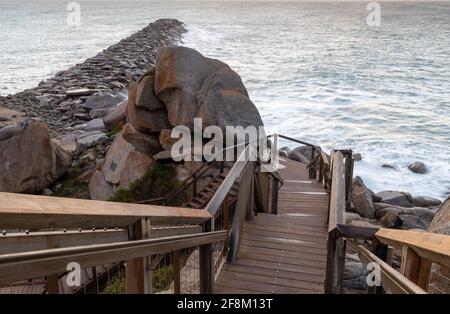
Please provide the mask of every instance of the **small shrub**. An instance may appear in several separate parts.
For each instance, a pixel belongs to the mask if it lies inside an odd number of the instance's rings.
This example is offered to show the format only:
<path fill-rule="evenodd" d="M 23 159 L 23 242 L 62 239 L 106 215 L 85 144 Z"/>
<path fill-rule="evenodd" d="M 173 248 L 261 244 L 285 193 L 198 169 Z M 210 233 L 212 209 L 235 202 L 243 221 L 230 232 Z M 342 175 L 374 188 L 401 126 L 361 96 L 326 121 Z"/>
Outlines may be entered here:
<path fill-rule="evenodd" d="M 143 177 L 130 184 L 128 188 L 119 189 L 109 200 L 115 202 L 134 203 L 142 200 L 156 198 L 164 196 L 173 191 L 179 184 L 176 178 L 176 172 L 174 167 L 169 165 L 155 164 L 147 171 Z"/>
<path fill-rule="evenodd" d="M 125 293 L 125 287 L 126 285 L 125 278 L 116 278 L 108 284 L 103 291 L 104 294 L 121 294 Z"/>
<path fill-rule="evenodd" d="M 173 280 L 173 270 L 172 265 L 168 265 L 170 266 L 163 267 L 156 270 L 152 272 L 153 290 L 154 294 L 155 293 L 169 289 L 171 284 Z"/>

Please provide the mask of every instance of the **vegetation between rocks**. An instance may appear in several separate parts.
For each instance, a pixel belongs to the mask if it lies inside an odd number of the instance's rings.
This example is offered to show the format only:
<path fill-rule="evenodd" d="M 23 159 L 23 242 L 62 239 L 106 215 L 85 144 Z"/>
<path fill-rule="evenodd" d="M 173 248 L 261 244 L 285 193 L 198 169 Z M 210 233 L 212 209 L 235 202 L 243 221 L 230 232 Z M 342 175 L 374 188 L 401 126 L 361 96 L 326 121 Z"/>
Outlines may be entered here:
<path fill-rule="evenodd" d="M 133 203 L 147 199 L 158 198 L 166 195 L 180 185 L 176 177 L 176 171 L 174 167 L 170 165 L 156 164 L 151 166 L 144 176 L 130 184 L 128 188 L 123 188 L 118 190 L 115 195 L 108 199 L 108 201 L 128 203 Z"/>

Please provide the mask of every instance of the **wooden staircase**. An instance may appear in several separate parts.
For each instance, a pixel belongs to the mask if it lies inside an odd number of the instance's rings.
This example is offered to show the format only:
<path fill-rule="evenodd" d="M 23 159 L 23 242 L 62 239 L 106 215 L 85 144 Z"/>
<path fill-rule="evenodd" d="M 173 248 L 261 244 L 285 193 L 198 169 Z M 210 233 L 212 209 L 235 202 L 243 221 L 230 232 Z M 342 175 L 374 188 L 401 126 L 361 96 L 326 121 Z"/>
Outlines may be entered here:
<path fill-rule="evenodd" d="M 201 209 L 206 206 L 222 183 L 228 173 L 225 172 L 221 173 L 215 177 L 199 192 L 194 195 L 191 199 L 184 203 L 182 207 L 188 208 Z M 239 190 L 239 186 L 237 182 L 235 182 L 229 192 L 229 199 L 230 205 L 237 200 Z"/>

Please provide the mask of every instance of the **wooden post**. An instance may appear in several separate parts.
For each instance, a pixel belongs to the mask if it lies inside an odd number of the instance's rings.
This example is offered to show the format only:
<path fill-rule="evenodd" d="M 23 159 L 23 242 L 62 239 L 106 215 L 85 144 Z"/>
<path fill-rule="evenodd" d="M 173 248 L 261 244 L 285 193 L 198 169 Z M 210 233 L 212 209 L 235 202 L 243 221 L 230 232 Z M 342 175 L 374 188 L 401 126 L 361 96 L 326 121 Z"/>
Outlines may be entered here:
<path fill-rule="evenodd" d="M 324 161 L 321 155 L 319 158 L 320 162 L 319 163 L 319 173 L 318 182 L 323 182 L 324 174 Z"/>
<path fill-rule="evenodd" d="M 180 273 L 181 269 L 180 264 L 180 252 L 179 250 L 175 250 L 172 255 L 173 257 L 173 263 L 174 283 L 174 293 L 176 294 L 180 294 L 181 290 L 181 284 Z"/>
<path fill-rule="evenodd" d="M 93 266 L 92 268 L 91 266 L 92 276 L 92 280 L 94 283 L 96 293 L 99 294 L 98 277 L 97 270 L 95 266 Z M 120 265 L 119 266 L 120 268 Z"/>
<path fill-rule="evenodd" d="M 246 182 L 249 186 L 248 197 L 247 195 L 248 200 L 246 208 L 245 219 L 246 220 L 253 220 L 254 216 L 254 177 L 253 172 L 254 166 L 254 162 L 249 162 L 249 170 L 244 173 L 246 177 Z"/>
<path fill-rule="evenodd" d="M 272 176 L 272 214 L 277 215 L 278 203 L 278 181 L 274 178 Z"/>
<path fill-rule="evenodd" d="M 382 243 L 376 238 L 374 238 L 372 242 L 372 250 L 374 254 L 375 255 L 379 258 L 384 261 L 387 261 L 388 255 L 388 246 Z M 374 287 L 369 287 L 368 292 L 370 294 L 383 294 L 384 290 L 382 286 L 372 286 Z"/>
<path fill-rule="evenodd" d="M 211 243 L 202 245 L 199 247 L 199 251 L 200 283 L 200 294 L 210 294 L 214 293 L 214 269 L 212 251 L 212 245 Z M 212 227 L 212 221 L 210 220 L 203 225 L 203 232 L 210 232 Z"/>
<path fill-rule="evenodd" d="M 314 147 L 312 147 L 311 158 L 309 170 L 309 179 L 316 179 L 317 174 L 315 162 L 315 154 L 316 148 Z"/>
<path fill-rule="evenodd" d="M 342 282 L 345 257 L 345 245 L 344 240 L 338 230 L 335 229 L 328 233 L 327 250 L 327 263 L 326 267 L 325 290 L 325 294 L 340 294 Z"/>
<path fill-rule="evenodd" d="M 239 192 L 232 224 L 232 231 L 230 236 L 229 249 L 230 251 L 227 258 L 227 261 L 234 263 L 240 243 L 242 233 L 248 207 L 249 207 L 249 198 L 253 198 L 251 187 L 251 179 L 253 171 L 253 164 L 249 163 L 243 171 L 241 179 L 239 183 Z"/>
<path fill-rule="evenodd" d="M 353 179 L 352 177 L 353 173 L 353 166 L 352 151 L 350 150 L 346 152 L 345 161 L 345 191 L 346 209 L 349 209 L 351 206 L 352 183 Z"/>
<path fill-rule="evenodd" d="M 402 252 L 401 273 L 404 275 L 410 280 L 415 283 L 424 290 L 427 292 L 431 273 L 431 262 L 421 257 L 410 248 L 405 245 Z"/>
<path fill-rule="evenodd" d="M 47 281 L 47 293 L 50 294 L 59 294 L 59 285 L 58 283 L 59 279 L 58 274 L 51 274 L 53 275 L 49 275 L 46 277 Z M 49 237 L 47 240 L 47 246 L 49 249 L 54 248 L 58 248 L 59 246 L 55 240 L 53 238 Z"/>
<path fill-rule="evenodd" d="M 194 182 L 192 184 L 192 189 L 193 195 L 191 196 L 195 197 L 197 194 L 197 178 L 194 178 Z"/>
<path fill-rule="evenodd" d="M 59 292 L 59 285 L 58 283 L 59 279 L 57 274 L 53 274 L 55 275 L 51 275 L 47 276 L 47 293 L 50 294 L 58 294 Z"/>
<path fill-rule="evenodd" d="M 146 268 L 146 258 L 136 258 L 138 259 L 126 260 L 126 293 L 131 294 L 143 294 L 150 293 L 151 289 L 149 278 L 149 273 Z M 146 220 L 140 220 L 130 227 L 130 240 L 135 240 L 148 238 L 148 228 Z"/>
<path fill-rule="evenodd" d="M 229 194 L 227 194 L 224 199 L 223 204 L 222 202 L 223 222 L 223 229 L 229 231 L 230 229 L 230 221 L 229 202 Z M 227 237 L 224 242 L 224 248 L 222 253 L 224 257 L 225 256 L 228 254 L 228 237 Z"/>

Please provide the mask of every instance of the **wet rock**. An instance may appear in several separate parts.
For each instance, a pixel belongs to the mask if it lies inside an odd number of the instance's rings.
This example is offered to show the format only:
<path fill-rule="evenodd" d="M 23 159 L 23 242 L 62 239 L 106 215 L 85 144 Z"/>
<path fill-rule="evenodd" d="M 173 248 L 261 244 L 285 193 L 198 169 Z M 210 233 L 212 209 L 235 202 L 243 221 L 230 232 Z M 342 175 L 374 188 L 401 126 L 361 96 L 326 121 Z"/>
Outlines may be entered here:
<path fill-rule="evenodd" d="M 381 167 L 383 168 L 395 170 L 399 170 L 394 166 L 389 164 L 383 164 Z"/>
<path fill-rule="evenodd" d="M 361 161 L 362 159 L 362 155 L 359 153 L 353 153 L 352 156 L 354 161 Z"/>
<path fill-rule="evenodd" d="M 442 202 L 438 199 L 430 197 L 422 196 L 414 196 L 413 199 L 414 205 L 418 207 L 430 207 L 439 206 Z"/>
<path fill-rule="evenodd" d="M 414 207 L 414 203 L 411 194 L 406 192 L 394 191 L 383 191 L 376 194 L 377 195 L 382 198 L 382 202 L 385 203 L 398 206 L 405 207 Z"/>
<path fill-rule="evenodd" d="M 0 138 L 0 161 L 0 191 L 6 192 L 27 193 L 35 193 L 41 191 L 49 186 L 57 179 L 64 174 L 72 163 L 71 156 L 59 147 L 56 143 L 51 140 L 49 129 L 44 123 L 31 120 L 27 120 L 7 131 L 9 138 L 3 134 Z M 1 133 L 5 132 L 2 128 Z"/>
<path fill-rule="evenodd" d="M 419 161 L 416 161 L 412 163 L 408 166 L 408 169 L 415 173 L 422 174 L 424 174 L 428 172 L 428 168 L 427 167 L 424 163 Z"/>

